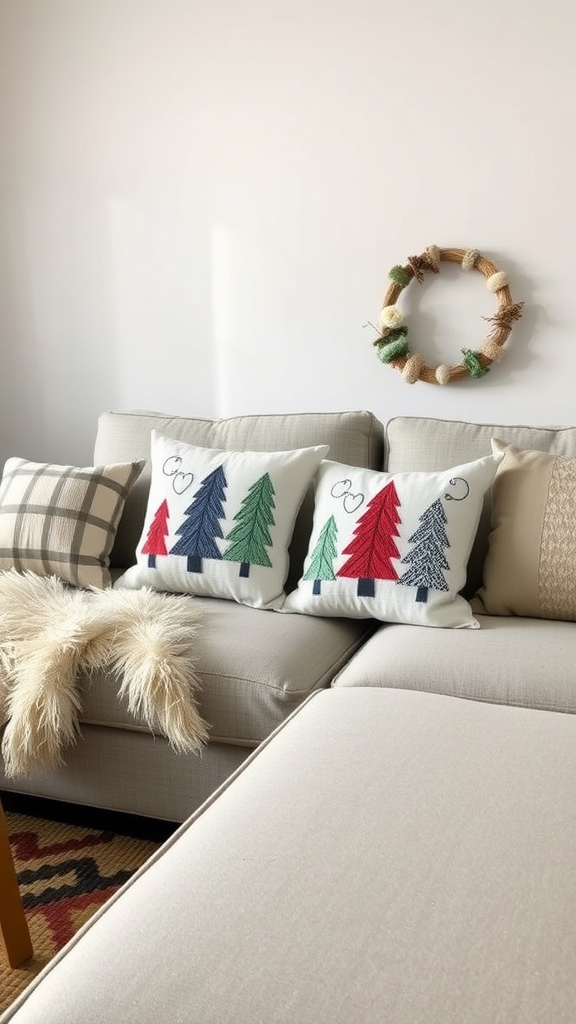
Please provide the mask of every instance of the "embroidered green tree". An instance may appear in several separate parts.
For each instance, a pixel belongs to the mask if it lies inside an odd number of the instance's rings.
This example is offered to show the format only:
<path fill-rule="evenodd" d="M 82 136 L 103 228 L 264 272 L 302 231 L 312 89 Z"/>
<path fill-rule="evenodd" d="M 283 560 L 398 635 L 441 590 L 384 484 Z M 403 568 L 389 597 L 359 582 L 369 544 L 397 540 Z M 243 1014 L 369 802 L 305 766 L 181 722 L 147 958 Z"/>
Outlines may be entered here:
<path fill-rule="evenodd" d="M 266 550 L 266 546 L 272 546 L 272 540 L 269 529 L 275 522 L 272 512 L 274 508 L 274 489 L 270 475 L 266 473 L 250 486 L 246 497 L 242 500 L 240 508 L 234 517 L 236 524 L 224 539 L 230 543 L 222 555 L 224 560 L 240 562 L 239 577 L 249 577 L 251 563 L 267 567 L 272 564 Z"/>
<path fill-rule="evenodd" d="M 156 563 L 156 557 L 159 555 L 168 555 L 165 539 L 168 534 L 168 523 L 169 513 L 167 501 L 164 499 L 158 508 L 148 530 L 146 539 L 142 549 L 142 554 L 148 554 L 148 567 L 155 567 Z"/>
<path fill-rule="evenodd" d="M 185 511 L 186 518 L 175 532 L 180 538 L 172 548 L 170 553 L 187 556 L 187 572 L 202 573 L 202 558 L 221 559 L 222 555 L 216 544 L 216 538 L 221 538 L 223 534 L 219 520 L 224 518 L 224 499 L 227 483 L 223 468 L 219 466 L 204 478 L 191 504 Z"/>
<path fill-rule="evenodd" d="M 442 571 L 451 569 L 442 549 L 451 547 L 445 529 L 447 518 L 441 499 L 437 498 L 419 518 L 420 525 L 407 542 L 415 546 L 400 560 L 404 563 L 412 566 L 398 580 L 399 584 L 417 587 L 415 602 L 427 603 L 429 588 L 446 592 L 449 588 Z"/>
<path fill-rule="evenodd" d="M 352 540 L 342 552 L 350 556 L 337 572 L 338 577 L 349 577 L 357 579 L 357 595 L 373 597 L 375 592 L 375 579 L 390 580 L 398 580 L 397 572 L 391 560 L 400 557 L 394 538 L 399 536 L 397 525 L 401 522 L 398 510 L 400 503 L 394 482 L 390 480 L 368 503 L 365 511 L 357 522 Z"/>
<path fill-rule="evenodd" d="M 312 594 L 317 595 L 321 593 L 321 581 L 336 579 L 333 564 L 337 554 L 337 526 L 335 518 L 332 514 L 327 520 L 321 530 L 310 559 L 310 563 L 302 578 L 306 580 L 313 580 Z"/>

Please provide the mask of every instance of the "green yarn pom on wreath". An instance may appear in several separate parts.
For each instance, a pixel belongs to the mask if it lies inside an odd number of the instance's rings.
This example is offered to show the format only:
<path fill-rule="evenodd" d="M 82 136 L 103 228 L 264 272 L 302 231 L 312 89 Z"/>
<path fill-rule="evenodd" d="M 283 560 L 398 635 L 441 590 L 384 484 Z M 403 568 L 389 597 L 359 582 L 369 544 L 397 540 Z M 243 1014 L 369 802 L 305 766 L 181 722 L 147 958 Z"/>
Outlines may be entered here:
<path fill-rule="evenodd" d="M 486 375 L 489 371 L 489 367 L 483 367 L 479 361 L 476 354 L 469 349 L 464 348 L 461 350 L 464 358 L 463 362 L 470 376 L 471 377 L 477 379 Z"/>
<path fill-rule="evenodd" d="M 409 284 L 411 280 L 411 276 L 402 265 L 394 265 L 389 273 L 389 278 L 398 285 L 403 288 Z"/>
<path fill-rule="evenodd" d="M 404 334 L 399 337 L 380 346 L 378 350 L 378 357 L 383 363 L 388 363 L 408 354 L 408 342 Z"/>

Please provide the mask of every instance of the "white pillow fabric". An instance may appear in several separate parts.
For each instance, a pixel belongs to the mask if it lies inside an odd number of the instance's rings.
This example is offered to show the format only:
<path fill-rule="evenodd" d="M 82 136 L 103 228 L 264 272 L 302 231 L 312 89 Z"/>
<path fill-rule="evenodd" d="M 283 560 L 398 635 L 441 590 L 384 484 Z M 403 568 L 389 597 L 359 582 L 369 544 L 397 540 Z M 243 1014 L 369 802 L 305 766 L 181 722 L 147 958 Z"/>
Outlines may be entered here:
<path fill-rule="evenodd" d="M 143 531 L 136 552 L 137 562 L 116 581 L 117 589 L 147 586 L 160 590 L 225 598 L 258 608 L 275 609 L 280 608 L 285 598 L 284 585 L 288 572 L 288 549 L 299 507 L 319 465 L 328 452 L 327 445 L 281 452 L 239 452 L 198 447 L 173 439 L 153 430 L 151 437 L 151 483 Z"/>
<path fill-rule="evenodd" d="M 328 461 L 322 462 L 317 475 L 313 528 L 302 577 L 295 591 L 288 596 L 281 610 L 324 616 L 371 617 L 384 621 L 442 627 L 479 627 L 468 602 L 458 594 L 466 581 L 466 567 L 480 517 L 485 491 L 490 487 L 502 455 L 496 454 L 442 472 L 380 473 Z"/>

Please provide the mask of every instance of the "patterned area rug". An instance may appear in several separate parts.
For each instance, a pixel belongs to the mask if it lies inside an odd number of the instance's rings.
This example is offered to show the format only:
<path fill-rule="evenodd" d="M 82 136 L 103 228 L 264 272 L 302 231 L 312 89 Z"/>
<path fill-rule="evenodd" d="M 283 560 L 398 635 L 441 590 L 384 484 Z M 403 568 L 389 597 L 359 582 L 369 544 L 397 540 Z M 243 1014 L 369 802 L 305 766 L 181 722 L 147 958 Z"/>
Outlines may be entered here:
<path fill-rule="evenodd" d="M 0 958 L 0 1012 L 6 1009 L 55 954 L 73 935 L 158 847 L 158 842 L 43 819 L 6 811 L 6 819 L 34 952 L 33 958 L 18 969 L 11 969 Z"/>

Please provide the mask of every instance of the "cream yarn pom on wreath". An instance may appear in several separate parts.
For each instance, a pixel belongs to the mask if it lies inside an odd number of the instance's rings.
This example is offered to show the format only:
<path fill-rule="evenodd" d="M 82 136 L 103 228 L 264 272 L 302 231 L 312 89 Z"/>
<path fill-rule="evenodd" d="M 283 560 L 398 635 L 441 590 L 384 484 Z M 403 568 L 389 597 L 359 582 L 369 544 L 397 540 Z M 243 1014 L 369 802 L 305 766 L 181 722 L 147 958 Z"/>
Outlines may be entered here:
<path fill-rule="evenodd" d="M 510 333 L 513 322 L 521 318 L 523 303 L 512 302 L 507 276 L 477 251 L 452 248 L 441 249 L 434 245 L 428 247 L 422 255 L 409 257 L 405 266 L 395 265 L 389 273 L 390 283 L 385 293 L 378 323 L 379 336 L 374 343 L 381 361 L 389 364 L 401 371 L 403 379 L 408 383 L 414 383 L 418 380 L 443 385 L 453 381 L 469 378 L 479 379 L 487 374 L 492 363 L 501 359 L 504 353 L 504 345 Z M 401 293 L 414 278 L 421 283 L 426 272 L 438 273 L 442 261 L 460 263 L 464 271 L 477 270 L 484 276 L 488 290 L 497 296 L 497 312 L 492 316 L 483 318 L 492 324 L 492 330 L 481 343 L 479 351 L 462 348 L 463 361 L 459 364 L 428 367 L 422 355 L 410 353 L 407 337 L 408 331 L 402 311 L 396 304 Z"/>

